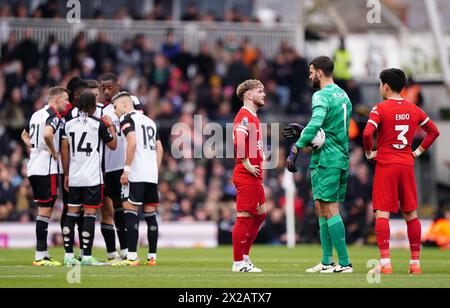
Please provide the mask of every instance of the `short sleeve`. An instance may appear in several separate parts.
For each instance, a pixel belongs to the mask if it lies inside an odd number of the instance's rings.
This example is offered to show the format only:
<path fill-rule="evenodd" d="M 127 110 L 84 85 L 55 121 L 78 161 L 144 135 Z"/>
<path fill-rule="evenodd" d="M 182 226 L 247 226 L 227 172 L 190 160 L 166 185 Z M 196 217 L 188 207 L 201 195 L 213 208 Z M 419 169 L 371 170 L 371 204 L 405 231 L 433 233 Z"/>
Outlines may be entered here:
<path fill-rule="evenodd" d="M 134 132 L 135 130 L 135 125 L 133 120 L 131 116 L 129 115 L 127 115 L 123 120 L 121 123 L 121 130 L 124 134 L 126 137 L 130 132 Z"/>
<path fill-rule="evenodd" d="M 54 132 L 56 132 L 59 126 L 60 121 L 59 117 L 55 114 L 56 115 L 51 115 L 47 118 L 46 122 L 46 126 L 51 126 L 53 128 Z"/>
<path fill-rule="evenodd" d="M 104 122 L 100 121 L 99 131 L 99 135 L 102 140 L 106 143 L 108 143 L 112 141 L 114 139 L 112 135 L 109 131 L 107 126 L 106 126 Z"/>

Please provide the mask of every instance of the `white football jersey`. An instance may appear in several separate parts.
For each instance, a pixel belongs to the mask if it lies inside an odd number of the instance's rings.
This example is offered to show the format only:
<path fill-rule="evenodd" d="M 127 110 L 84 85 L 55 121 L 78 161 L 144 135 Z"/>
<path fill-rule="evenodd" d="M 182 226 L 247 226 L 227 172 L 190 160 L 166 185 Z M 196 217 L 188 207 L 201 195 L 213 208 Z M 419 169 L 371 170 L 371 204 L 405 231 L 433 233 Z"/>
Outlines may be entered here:
<path fill-rule="evenodd" d="M 104 169 L 105 173 L 111 172 L 124 169 L 125 159 L 124 139 L 121 133 L 120 126 L 120 121 L 118 117 L 115 113 L 114 105 L 110 103 L 105 104 L 97 104 L 97 107 L 95 116 L 101 119 L 105 115 L 110 117 L 115 125 L 118 133 L 117 138 L 117 146 L 116 150 L 112 150 L 106 147 L 104 151 Z M 135 96 L 131 96 L 136 110 L 142 110 L 143 107 Z"/>
<path fill-rule="evenodd" d="M 131 165 L 131 169 L 128 180 L 133 183 L 139 183 L 141 182 L 158 184 L 158 170 L 157 161 L 156 142 L 159 138 L 156 125 L 150 118 L 138 111 L 134 111 L 122 117 L 121 125 L 121 129 L 124 135 L 124 148 L 127 149 L 127 143 L 126 136 L 131 132 L 135 132 L 136 136 L 136 153 Z"/>
<path fill-rule="evenodd" d="M 69 187 L 91 187 L 103 184 L 102 163 L 102 142 L 107 143 L 113 140 L 113 137 L 104 123 L 97 118 L 80 115 L 66 123 L 64 129 L 63 138 L 67 140 L 69 144 L 69 155 L 70 159 L 69 176 Z"/>
<path fill-rule="evenodd" d="M 60 132 L 59 128 L 60 122 L 60 117 L 55 109 L 54 109 L 48 105 L 33 114 L 28 125 L 25 129 L 29 133 L 32 150 L 31 150 L 30 159 L 27 166 L 27 176 L 44 176 L 52 174 L 58 174 L 58 161 L 52 158 L 44 139 L 44 131 L 46 126 L 51 126 L 53 129 L 55 134 L 54 141 L 55 149 L 59 154 L 59 146 Z"/>
<path fill-rule="evenodd" d="M 79 110 L 78 108 L 72 105 L 70 105 L 68 110 L 65 111 L 62 115 L 60 123 L 60 137 L 62 137 L 65 123 L 66 123 L 71 120 L 78 116 Z M 59 156 L 58 162 L 58 166 L 59 174 L 64 174 L 63 168 L 62 165 L 61 157 Z"/>

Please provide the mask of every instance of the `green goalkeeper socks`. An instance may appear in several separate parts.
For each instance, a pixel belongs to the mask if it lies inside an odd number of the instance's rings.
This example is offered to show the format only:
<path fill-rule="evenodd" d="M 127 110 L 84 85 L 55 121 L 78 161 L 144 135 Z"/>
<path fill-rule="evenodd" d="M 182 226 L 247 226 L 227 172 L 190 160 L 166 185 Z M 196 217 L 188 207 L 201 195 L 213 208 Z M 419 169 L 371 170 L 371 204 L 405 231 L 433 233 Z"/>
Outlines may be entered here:
<path fill-rule="evenodd" d="M 346 232 L 344 224 L 342 219 L 340 215 L 336 215 L 327 221 L 329 232 L 334 248 L 338 251 L 339 263 L 342 266 L 346 266 L 350 265 L 350 261 L 347 249 L 346 242 Z"/>
<path fill-rule="evenodd" d="M 327 221 L 325 217 L 319 218 L 320 233 L 321 247 L 322 245 L 323 255 L 322 264 L 326 265 L 330 265 L 335 262 L 333 262 L 333 245 L 329 232 Z"/>

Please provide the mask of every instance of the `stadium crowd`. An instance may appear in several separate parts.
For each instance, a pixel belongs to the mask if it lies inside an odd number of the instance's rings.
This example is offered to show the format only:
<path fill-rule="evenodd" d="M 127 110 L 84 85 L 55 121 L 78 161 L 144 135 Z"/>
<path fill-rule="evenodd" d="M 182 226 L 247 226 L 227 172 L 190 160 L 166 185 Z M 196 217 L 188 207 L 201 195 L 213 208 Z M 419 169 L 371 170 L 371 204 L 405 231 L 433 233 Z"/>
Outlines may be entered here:
<path fill-rule="evenodd" d="M 101 8 L 97 8 L 91 11 L 85 13 L 89 15 L 82 17 L 100 19 L 111 18 L 115 20 L 128 20 L 132 19 L 136 20 L 159 21 L 170 21 L 175 19 L 167 5 L 164 5 L 163 1 L 156 1 L 150 10 L 143 12 L 140 5 L 133 6 L 131 3 L 124 4 L 119 1 L 113 1 L 111 6 L 118 8 L 111 13 L 107 14 Z M 261 22 L 258 18 L 247 14 L 234 6 L 221 13 L 217 12 L 212 9 L 202 11 L 195 2 L 189 2 L 180 16 L 181 21 L 192 22 L 221 22 L 244 23 L 250 23 Z M 66 17 L 62 14 L 61 3 L 55 0 L 48 0 L 31 10 L 24 2 L 18 2 L 13 5 L 7 2 L 0 6 L 0 17 L 17 17 L 22 18 L 26 17 L 39 18 L 48 18 L 57 19 Z M 276 16 L 276 22 L 282 22 L 281 16 Z"/>
<path fill-rule="evenodd" d="M 66 85 L 69 79 L 76 75 L 86 79 L 97 79 L 104 73 L 113 72 L 118 75 L 122 89 L 132 92 L 145 107 L 145 112 L 158 123 L 165 150 L 159 185 L 161 200 L 159 212 L 162 221 L 218 221 L 220 243 L 231 243 L 231 232 L 234 224 L 235 196 L 236 192 L 231 181 L 234 159 L 174 159 L 171 154 L 171 144 L 175 137 L 170 135 L 173 123 L 185 123 L 191 127 L 191 135 L 198 134 L 194 127 L 194 114 L 202 115 L 203 126 L 212 121 L 224 125 L 231 122 L 241 103 L 234 93 L 238 84 L 247 79 L 254 78 L 262 80 L 266 87 L 266 107 L 261 116 L 276 115 L 282 119 L 286 115 L 309 116 L 311 91 L 308 82 L 308 60 L 287 44 L 281 44 L 279 53 L 273 58 L 269 58 L 248 38 L 238 41 L 232 33 L 215 43 L 214 49 L 203 43 L 198 54 L 191 54 L 182 42 L 178 41 L 169 29 L 163 46 L 155 46 L 141 34 L 123 41 L 120 48 L 115 48 L 106 34 L 100 33 L 94 42 L 88 43 L 83 32 L 79 33 L 67 49 L 50 34 L 46 46 L 40 50 L 32 37 L 32 28 L 20 42 L 12 31 L 7 41 L 1 46 L 0 81 L 0 221 L 13 221 L 25 223 L 35 219 L 36 210 L 30 185 L 26 176 L 27 151 L 19 138 L 32 113 L 45 105 L 49 86 Z M 364 241 L 372 221 L 371 212 L 371 191 L 372 167 L 366 163 L 361 145 L 361 132 L 367 118 L 355 113 L 351 147 L 351 165 L 348 196 L 343 208 L 350 243 Z M 269 214 L 258 242 L 280 244 L 286 241 L 284 190 L 281 186 L 289 144 L 282 144 L 278 168 L 264 172 Z M 301 170 L 295 177 L 297 192 L 295 207 L 297 222 L 297 240 L 301 242 L 319 242 L 310 183 L 307 156 L 300 158 Z M 58 201 L 53 219 L 58 220 L 63 205 Z M 356 89 L 352 98 L 355 105 L 361 103 Z M 5 16 L 7 8 L 2 7 L 0 16 Z M 15 10 L 19 17 L 23 10 Z"/>

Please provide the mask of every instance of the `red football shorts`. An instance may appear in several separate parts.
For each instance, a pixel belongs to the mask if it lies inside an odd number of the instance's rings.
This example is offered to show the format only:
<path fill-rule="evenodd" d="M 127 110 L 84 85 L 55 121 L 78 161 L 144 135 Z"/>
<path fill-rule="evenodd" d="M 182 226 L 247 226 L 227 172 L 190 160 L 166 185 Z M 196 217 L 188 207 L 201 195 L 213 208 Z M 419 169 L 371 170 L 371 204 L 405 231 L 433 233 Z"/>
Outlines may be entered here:
<path fill-rule="evenodd" d="M 398 213 L 399 209 L 405 213 L 411 212 L 418 209 L 416 185 L 414 170 L 414 166 L 399 165 L 401 164 L 381 165 L 376 164 L 375 175 L 373 189 L 373 207 L 374 211 L 380 210 L 385 212 Z"/>
<path fill-rule="evenodd" d="M 266 203 L 264 188 L 262 183 L 248 184 L 234 183 L 237 191 L 237 199 L 236 197 L 237 205 L 237 212 L 248 212 L 254 216 L 258 216 L 258 208 Z"/>

